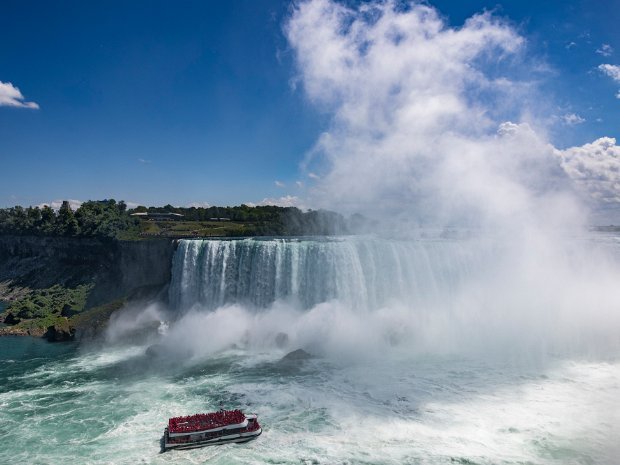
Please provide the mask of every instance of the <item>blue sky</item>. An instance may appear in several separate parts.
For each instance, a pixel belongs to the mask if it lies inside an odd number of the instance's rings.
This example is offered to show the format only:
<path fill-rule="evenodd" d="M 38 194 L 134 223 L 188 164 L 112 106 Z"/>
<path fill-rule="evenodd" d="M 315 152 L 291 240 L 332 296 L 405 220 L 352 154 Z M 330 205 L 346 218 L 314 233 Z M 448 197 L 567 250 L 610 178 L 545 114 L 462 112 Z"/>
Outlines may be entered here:
<path fill-rule="evenodd" d="M 281 1 L 187 2 L 136 1 L 128 2 L 35 2 L 3 1 L 0 34 L 0 81 L 18 87 L 25 101 L 36 102 L 38 109 L 0 105 L 0 206 L 40 204 L 58 199 L 91 199 L 114 198 L 147 205 L 187 205 L 194 202 L 230 205 L 289 195 L 304 196 L 297 182 L 307 185 L 313 182 L 299 165 L 329 123 L 329 116 L 308 102 L 295 80 L 294 58 L 282 29 L 290 11 L 290 4 Z M 549 99 L 550 141 L 559 148 L 585 144 L 603 136 L 620 138 L 620 85 L 597 68 L 604 63 L 620 65 L 620 1 L 510 1 L 500 2 L 439 0 L 431 3 L 456 27 L 473 14 L 488 9 L 509 20 L 527 41 L 527 54 L 544 68 L 538 85 Z"/>

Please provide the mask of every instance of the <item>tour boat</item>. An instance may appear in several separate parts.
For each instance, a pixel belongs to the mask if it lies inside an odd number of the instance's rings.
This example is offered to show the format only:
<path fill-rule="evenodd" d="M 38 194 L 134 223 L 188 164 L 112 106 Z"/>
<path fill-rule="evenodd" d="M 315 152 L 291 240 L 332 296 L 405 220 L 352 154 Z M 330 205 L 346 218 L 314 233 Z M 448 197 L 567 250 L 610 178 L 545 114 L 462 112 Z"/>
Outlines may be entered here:
<path fill-rule="evenodd" d="M 262 433 L 262 429 L 255 414 L 245 414 L 238 410 L 221 410 L 216 412 L 180 417 L 169 418 L 168 425 L 164 430 L 164 435 L 162 441 L 163 452 L 174 449 L 187 449 L 229 443 L 244 443 L 256 438 Z"/>

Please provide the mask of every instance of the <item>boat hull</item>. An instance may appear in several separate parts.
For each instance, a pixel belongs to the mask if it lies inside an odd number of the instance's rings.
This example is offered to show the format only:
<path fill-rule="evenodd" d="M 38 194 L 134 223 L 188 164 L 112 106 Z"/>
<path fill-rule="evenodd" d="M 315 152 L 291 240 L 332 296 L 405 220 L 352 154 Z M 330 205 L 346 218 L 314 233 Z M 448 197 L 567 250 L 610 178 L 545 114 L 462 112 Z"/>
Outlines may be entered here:
<path fill-rule="evenodd" d="M 185 450 L 215 445 L 234 443 L 245 443 L 255 439 L 262 434 L 262 427 L 257 430 L 252 432 L 223 436 L 218 438 L 203 440 L 181 444 L 170 443 L 166 442 L 166 436 L 165 434 L 162 443 L 162 451 L 165 452 L 171 450 Z"/>

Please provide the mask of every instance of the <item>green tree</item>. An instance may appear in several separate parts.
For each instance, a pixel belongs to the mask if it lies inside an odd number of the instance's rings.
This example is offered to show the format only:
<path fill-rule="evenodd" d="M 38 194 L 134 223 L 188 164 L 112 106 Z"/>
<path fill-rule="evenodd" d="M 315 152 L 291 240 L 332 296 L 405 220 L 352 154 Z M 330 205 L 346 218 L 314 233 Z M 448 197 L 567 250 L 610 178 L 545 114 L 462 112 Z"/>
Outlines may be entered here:
<path fill-rule="evenodd" d="M 39 232 L 44 235 L 48 235 L 53 234 L 56 221 L 56 214 L 52 208 L 48 205 L 45 205 L 41 210 L 41 218 L 40 225 L 38 229 Z"/>
<path fill-rule="evenodd" d="M 71 208 L 69 202 L 65 200 L 62 204 L 59 210 L 56 225 L 57 223 L 57 230 L 60 235 L 73 236 L 77 235 L 79 232 L 79 226 L 72 209 Z"/>

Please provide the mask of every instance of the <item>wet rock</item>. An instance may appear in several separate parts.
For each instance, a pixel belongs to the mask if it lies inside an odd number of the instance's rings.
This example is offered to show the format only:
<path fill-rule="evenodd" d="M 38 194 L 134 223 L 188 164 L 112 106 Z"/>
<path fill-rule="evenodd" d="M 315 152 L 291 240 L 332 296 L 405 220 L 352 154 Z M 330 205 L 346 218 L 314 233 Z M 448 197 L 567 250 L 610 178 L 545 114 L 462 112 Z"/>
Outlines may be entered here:
<path fill-rule="evenodd" d="M 59 342 L 70 341 L 75 338 L 76 329 L 71 326 L 67 323 L 68 324 L 56 324 L 48 327 L 46 332 L 43 336 L 50 342 Z"/>
<path fill-rule="evenodd" d="M 281 360 L 282 362 L 286 362 L 301 361 L 310 359 L 315 358 L 310 354 L 302 349 L 298 349 L 296 350 L 291 352 L 285 355 Z"/>

